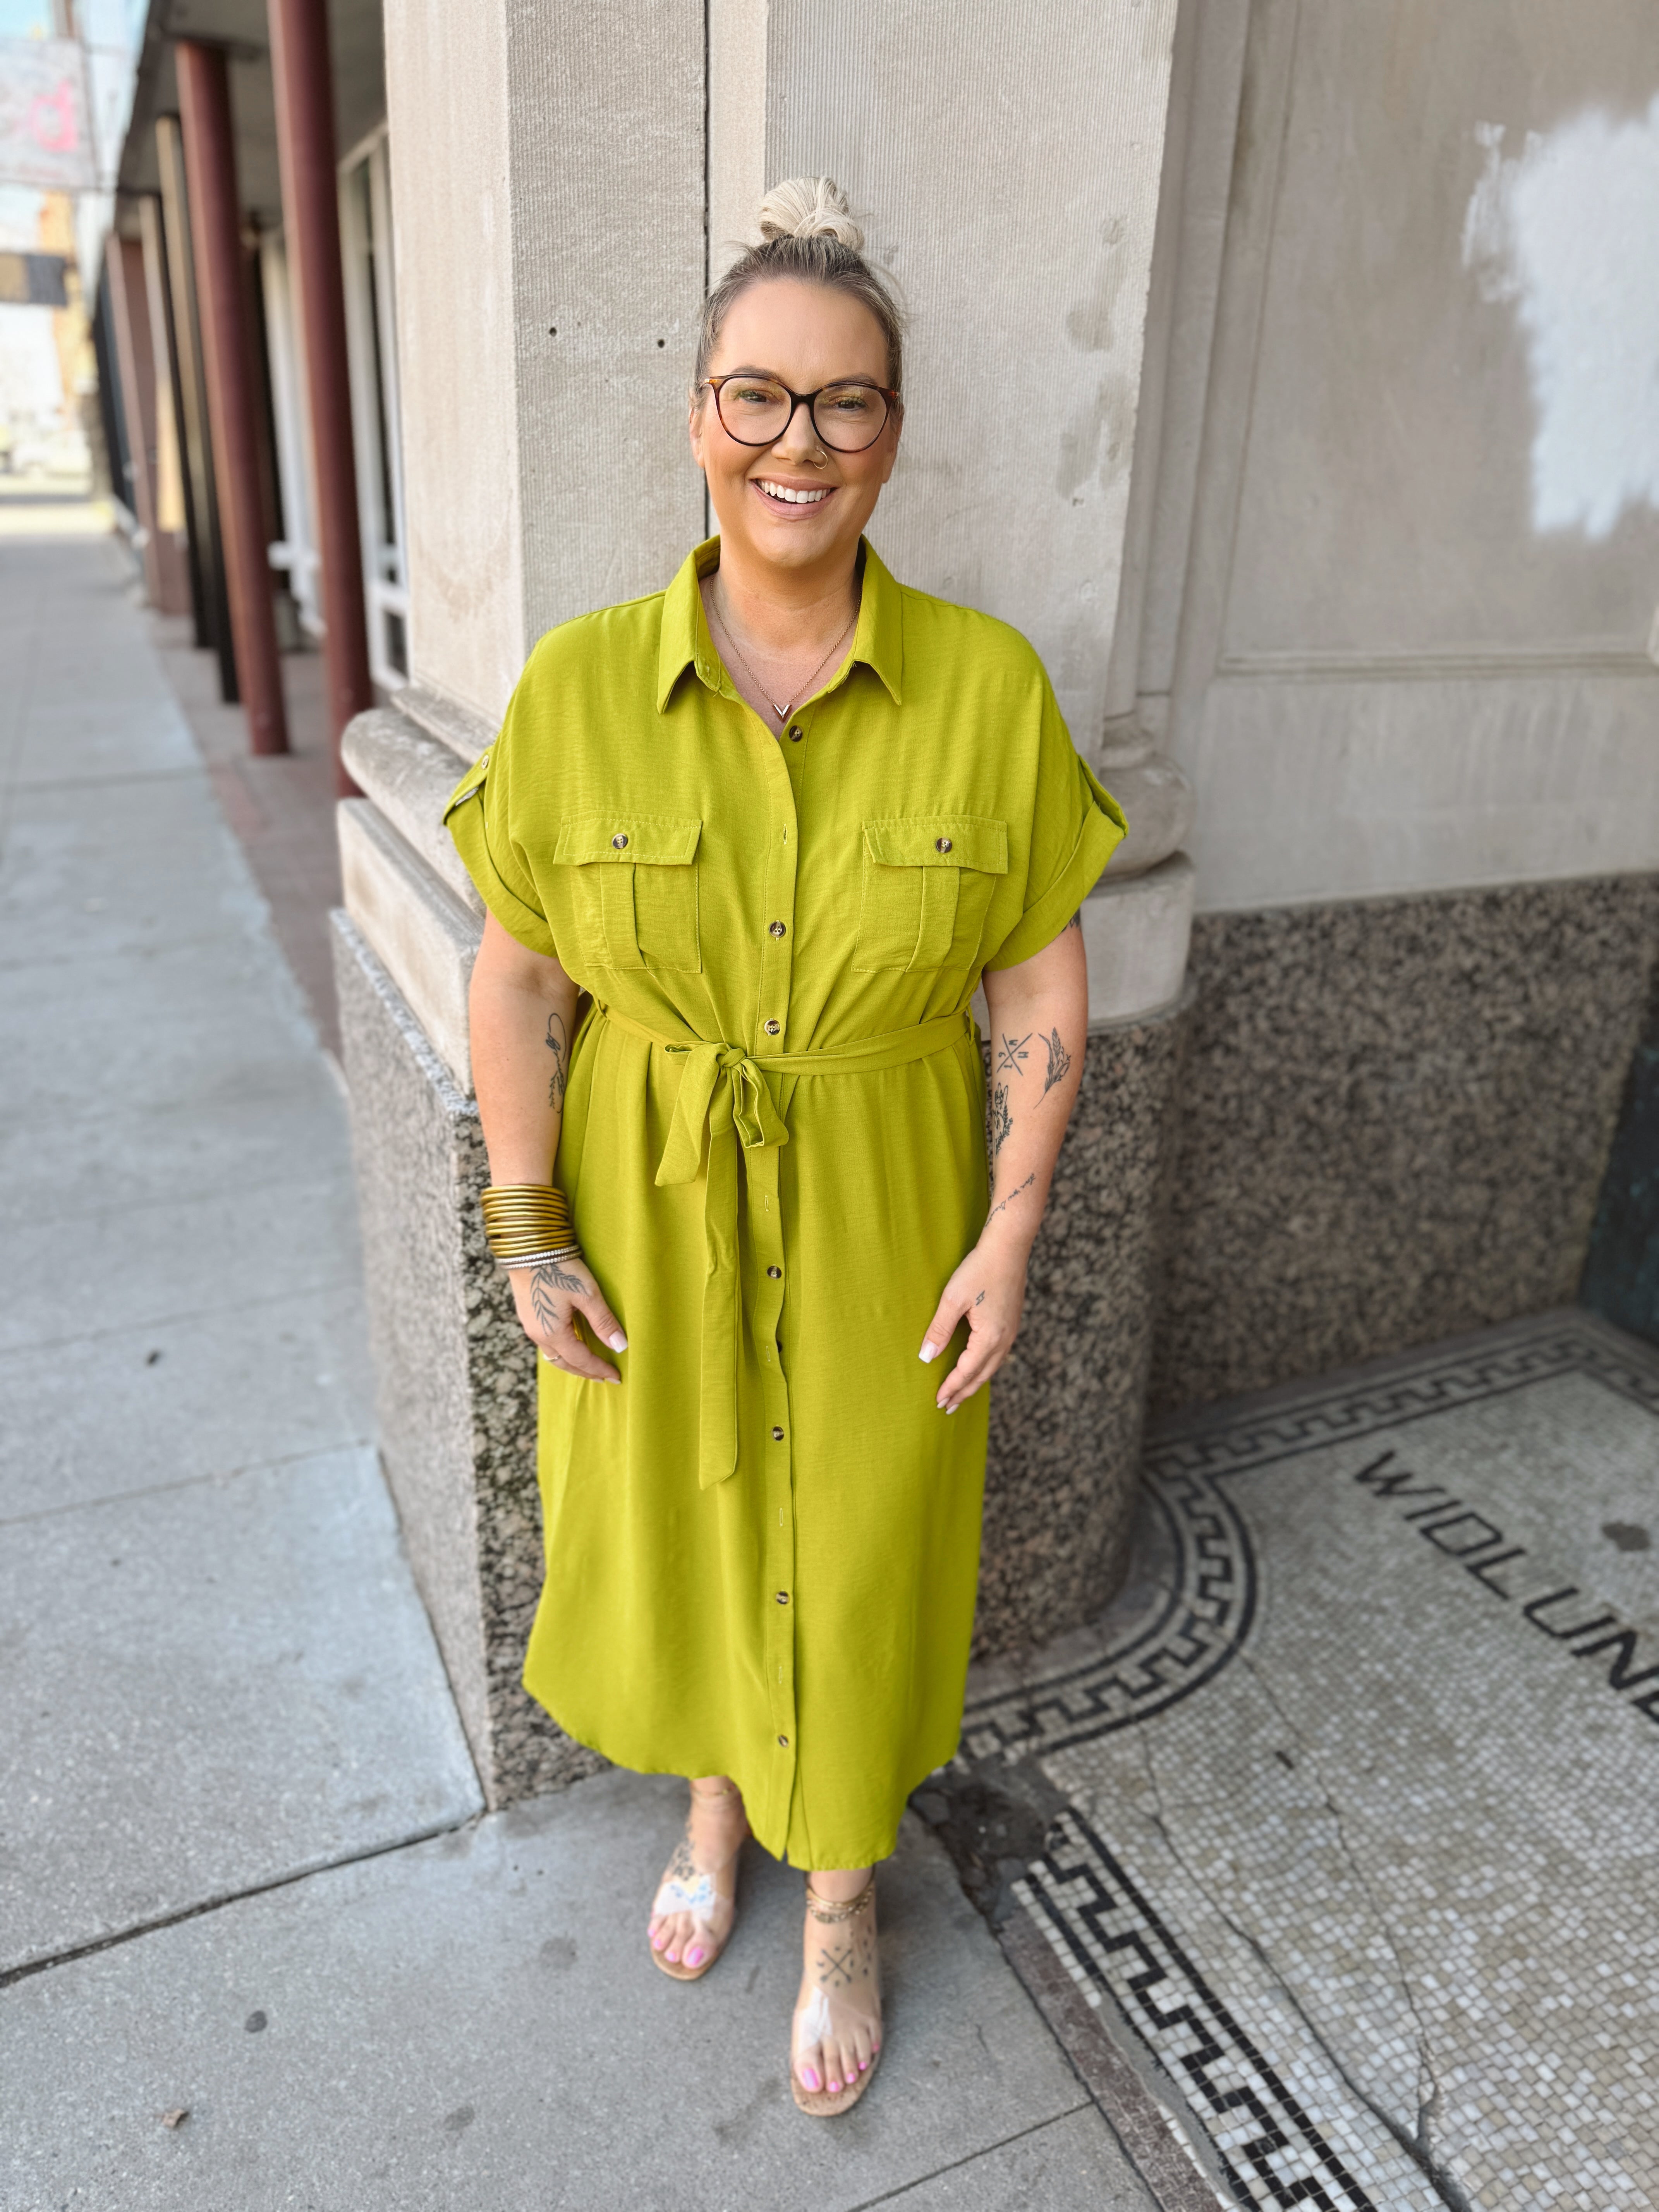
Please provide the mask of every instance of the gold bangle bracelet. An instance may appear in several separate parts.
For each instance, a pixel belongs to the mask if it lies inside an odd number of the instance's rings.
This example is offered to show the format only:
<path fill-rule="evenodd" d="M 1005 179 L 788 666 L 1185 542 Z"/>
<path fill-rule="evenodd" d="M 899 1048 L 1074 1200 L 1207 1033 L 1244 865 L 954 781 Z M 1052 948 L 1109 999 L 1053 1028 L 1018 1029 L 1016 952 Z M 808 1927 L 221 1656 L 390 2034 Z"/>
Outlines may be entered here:
<path fill-rule="evenodd" d="M 574 1242 L 574 1234 L 570 1206 L 565 1194 L 550 1183 L 488 1187 L 481 1195 L 481 1209 L 487 1237 L 497 1261 L 510 1262 Z"/>

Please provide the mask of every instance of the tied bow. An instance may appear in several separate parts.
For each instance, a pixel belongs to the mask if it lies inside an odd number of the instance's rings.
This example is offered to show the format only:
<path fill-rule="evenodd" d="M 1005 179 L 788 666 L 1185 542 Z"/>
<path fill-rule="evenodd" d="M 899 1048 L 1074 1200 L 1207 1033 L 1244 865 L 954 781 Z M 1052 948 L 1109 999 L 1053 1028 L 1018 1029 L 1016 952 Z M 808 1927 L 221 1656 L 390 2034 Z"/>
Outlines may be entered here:
<path fill-rule="evenodd" d="M 714 1144 L 733 1127 L 745 1152 L 787 1142 L 787 1132 L 775 1108 L 763 1075 L 754 1058 L 741 1048 L 716 1043 L 699 1043 L 684 1053 L 687 1062 L 671 1130 L 654 1180 L 659 1187 L 695 1182 L 702 1166 L 704 1127 L 710 1139 L 711 1174 Z"/>
<path fill-rule="evenodd" d="M 690 1048 L 671 1129 L 654 1180 L 659 1187 L 695 1182 L 702 1168 L 704 1132 L 708 1136 L 708 1169 L 704 1209 L 706 1267 L 702 1300 L 698 1480 L 703 1489 L 726 1479 L 735 1469 L 738 1455 L 737 1390 L 741 1327 L 738 1212 L 738 1164 L 740 1157 L 748 1179 L 753 1154 L 774 1152 L 789 1138 L 759 1065 L 741 1048 L 707 1042 Z M 750 1204 L 776 1205 L 775 1165 L 758 1192 L 750 1185 Z"/>

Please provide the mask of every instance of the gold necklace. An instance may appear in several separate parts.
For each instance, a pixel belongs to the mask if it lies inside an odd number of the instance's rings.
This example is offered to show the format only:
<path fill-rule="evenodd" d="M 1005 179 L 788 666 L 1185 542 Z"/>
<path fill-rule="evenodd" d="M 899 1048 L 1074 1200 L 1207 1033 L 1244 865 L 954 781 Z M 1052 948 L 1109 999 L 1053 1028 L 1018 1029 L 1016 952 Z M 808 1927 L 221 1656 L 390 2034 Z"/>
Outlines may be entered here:
<path fill-rule="evenodd" d="M 793 703 L 793 700 L 780 703 L 774 700 L 737 644 L 728 625 L 714 607 L 711 592 L 710 608 L 720 628 L 751 683 L 770 706 L 781 724 L 788 719 Z M 856 612 L 799 690 L 799 696 L 810 696 L 813 684 L 856 625 L 858 617 Z"/>

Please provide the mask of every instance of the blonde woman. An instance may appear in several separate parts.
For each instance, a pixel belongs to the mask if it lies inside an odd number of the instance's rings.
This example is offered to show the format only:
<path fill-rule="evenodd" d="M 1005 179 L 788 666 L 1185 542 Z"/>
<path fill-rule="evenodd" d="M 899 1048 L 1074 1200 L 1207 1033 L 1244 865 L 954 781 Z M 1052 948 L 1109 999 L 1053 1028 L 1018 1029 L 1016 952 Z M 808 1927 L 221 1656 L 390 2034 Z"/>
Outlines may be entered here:
<path fill-rule="evenodd" d="M 682 1982 L 707 1974 L 732 1936 L 744 1838 L 806 1871 L 804 1961 L 788 2065 L 796 2103 L 817 2116 L 844 2112 L 867 2087 L 882 2048 L 874 1867 L 891 1851 L 908 1792 L 956 1749 L 975 1603 L 989 1382 L 1016 1339 L 1030 1252 L 1082 1068 L 1087 988 L 1078 909 L 1123 832 L 1122 816 L 1074 752 L 1037 656 L 1015 631 L 896 583 L 863 536 L 896 459 L 902 422 L 901 319 L 835 185 L 822 178 L 778 186 L 761 209 L 761 235 L 707 300 L 690 404 L 690 443 L 720 527 L 662 592 L 561 625 L 532 653 L 495 742 L 451 801 L 451 829 L 489 911 L 471 989 L 472 1060 L 493 1182 L 485 1211 L 525 1330 L 541 1352 L 539 1469 L 548 1569 L 525 1681 L 568 1734 L 625 1766 L 689 1778 L 690 1820 L 648 1916 L 649 1956 Z M 993 393 L 961 429 L 963 468 L 999 429 Z M 991 1017 L 989 1102 L 969 1002 L 982 975 Z"/>

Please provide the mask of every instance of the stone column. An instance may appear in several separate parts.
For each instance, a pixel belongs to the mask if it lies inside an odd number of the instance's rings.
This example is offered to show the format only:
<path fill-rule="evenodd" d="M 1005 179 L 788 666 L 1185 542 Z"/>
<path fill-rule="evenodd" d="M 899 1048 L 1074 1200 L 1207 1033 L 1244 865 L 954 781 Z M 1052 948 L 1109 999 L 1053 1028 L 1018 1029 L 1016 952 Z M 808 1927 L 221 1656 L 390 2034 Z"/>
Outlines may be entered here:
<path fill-rule="evenodd" d="M 1023 1338 L 994 1389 L 977 1645 L 1003 1651 L 1076 1626 L 1112 1595 L 1127 1558 L 1150 1346 L 1158 1186 L 1179 1056 L 1194 871 L 1179 850 L 1192 817 L 1191 787 L 1136 716 L 1135 663 L 1169 352 L 1169 315 L 1147 313 L 1154 245 L 1178 218 L 1181 134 L 1165 152 L 1173 60 L 1190 70 L 1190 27 L 1176 55 L 1175 0 L 1103 7 L 1096 0 L 1055 0 L 1019 7 L 919 0 L 896 10 L 870 0 L 709 0 L 708 166 L 711 258 L 718 269 L 742 238 L 764 185 L 786 175 L 832 173 L 866 223 L 871 252 L 895 272 L 910 314 L 902 454 L 872 534 L 903 580 L 1001 616 L 1041 651 L 1075 740 L 1124 805 L 1131 831 L 1083 917 L 1091 965 L 1091 1036 L 1083 1089 L 1033 1262 Z"/>
<path fill-rule="evenodd" d="M 360 715 L 346 732 L 342 757 L 365 796 L 341 806 L 345 915 L 337 921 L 337 972 L 362 1202 L 384 1459 L 486 1791 L 495 1804 L 574 1778 L 596 1763 L 563 1738 L 518 1686 L 540 1578 L 539 1517 L 534 1474 L 534 1363 L 477 1224 L 485 1167 L 468 1068 L 465 999 L 482 912 L 439 820 L 446 793 L 491 736 L 530 647 L 554 623 L 663 585 L 703 529 L 702 489 L 685 453 L 684 390 L 704 279 L 703 15 L 696 0 L 644 0 L 625 11 L 388 0 L 386 35 L 414 681 L 390 708 Z"/>
<path fill-rule="evenodd" d="M 523 1696 L 517 1675 L 541 1571 L 533 1461 L 534 1369 L 476 1224 L 483 1163 L 468 1070 L 465 995 L 481 913 L 438 820 L 445 793 L 489 737 L 529 647 L 552 622 L 665 584 L 704 525 L 702 489 L 684 455 L 684 398 L 708 242 L 743 233 L 767 182 L 826 169 L 874 212 L 872 247 L 899 275 L 914 320 L 905 451 L 874 535 L 902 577 L 1016 621 L 1043 652 L 1079 745 L 1104 759 L 1114 615 L 1123 572 L 1145 316 L 1170 70 L 1174 0 L 1103 10 L 1084 0 L 1008 12 L 985 0 L 890 9 L 871 0 L 712 0 L 702 6 L 658 0 L 617 16 L 487 2 L 459 29 L 436 0 L 389 0 L 386 33 L 415 681 L 394 702 L 350 726 L 343 757 L 365 795 L 340 811 L 346 903 L 336 935 L 342 1020 L 355 1115 L 387 1469 L 487 1790 L 495 1803 L 573 1778 L 591 1765 Z M 1084 915 L 1092 979 L 1085 1089 L 1035 1261 L 1027 1336 L 997 1395 L 981 1643 L 999 1650 L 1076 1625 L 1109 1595 L 1123 1555 L 1138 1450 L 1159 1167 L 1179 1044 L 1192 871 L 1180 854 L 1185 787 L 1158 770 L 1125 794 L 1137 832 Z M 978 396 L 989 387 L 1045 395 L 1038 415 L 1017 402 L 989 436 Z"/>

